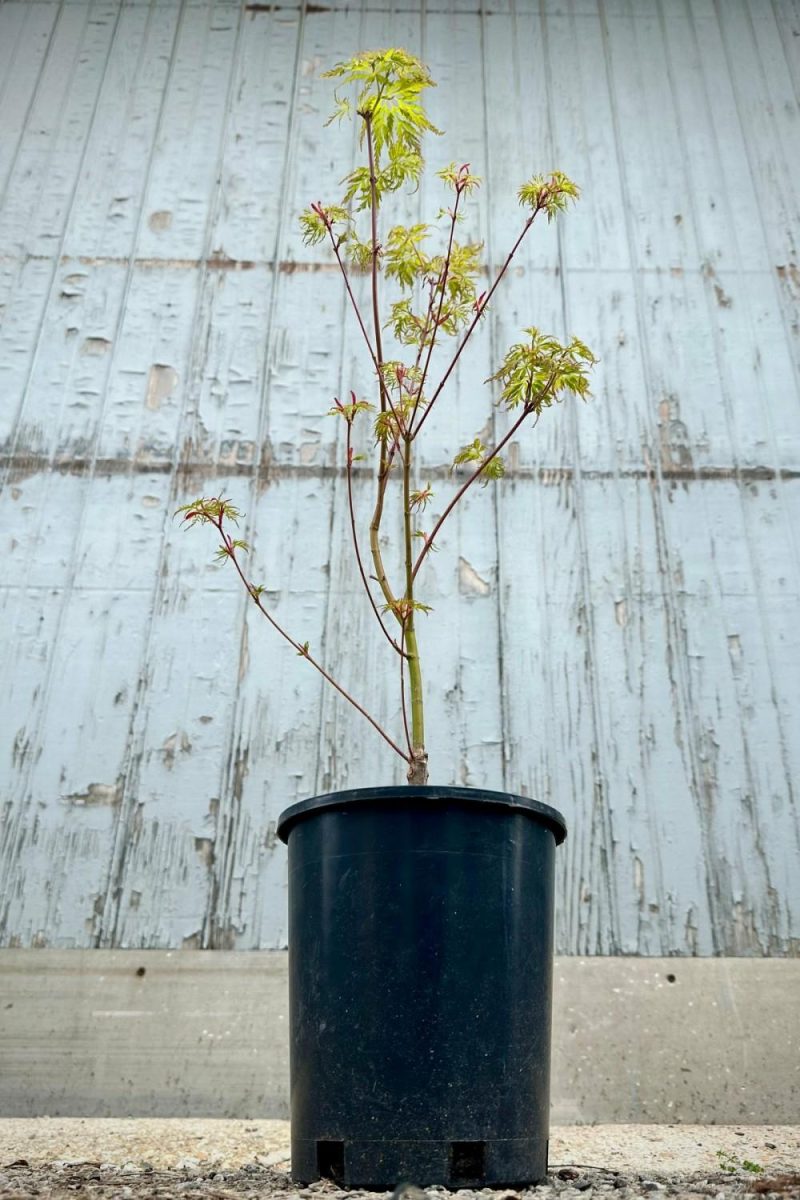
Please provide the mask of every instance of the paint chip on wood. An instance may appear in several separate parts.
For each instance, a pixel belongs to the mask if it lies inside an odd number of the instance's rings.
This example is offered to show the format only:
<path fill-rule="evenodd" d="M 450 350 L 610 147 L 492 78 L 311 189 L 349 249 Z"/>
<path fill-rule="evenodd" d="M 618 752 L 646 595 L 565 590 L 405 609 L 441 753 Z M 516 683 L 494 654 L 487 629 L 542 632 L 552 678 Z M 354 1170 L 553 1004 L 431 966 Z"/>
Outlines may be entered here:
<path fill-rule="evenodd" d="M 486 596 L 491 592 L 491 585 L 487 580 L 483 579 L 466 559 L 459 557 L 458 574 L 460 593 L 464 595 L 475 595 Z"/>
<path fill-rule="evenodd" d="M 85 339 L 81 347 L 81 354 L 88 356 L 102 356 L 109 350 L 111 343 L 110 339 L 102 337 L 90 337 Z"/>
<path fill-rule="evenodd" d="M 121 789 L 120 782 L 114 784 L 96 783 L 89 784 L 85 792 L 76 792 L 64 795 L 63 799 L 67 803 L 76 807 L 87 807 L 92 806 L 115 805 L 119 802 Z"/>
<path fill-rule="evenodd" d="M 156 363 L 151 366 L 148 376 L 145 405 L 150 411 L 158 411 L 163 401 L 170 396 L 177 384 L 179 377 L 174 368 L 166 364 Z"/>

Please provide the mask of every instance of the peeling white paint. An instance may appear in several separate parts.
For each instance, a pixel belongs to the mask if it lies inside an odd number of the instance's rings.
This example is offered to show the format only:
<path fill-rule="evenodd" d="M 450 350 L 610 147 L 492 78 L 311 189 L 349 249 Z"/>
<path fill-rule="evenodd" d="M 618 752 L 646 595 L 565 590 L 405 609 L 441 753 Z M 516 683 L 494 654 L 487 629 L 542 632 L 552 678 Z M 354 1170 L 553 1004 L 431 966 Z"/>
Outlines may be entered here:
<path fill-rule="evenodd" d="M 459 590 L 462 595 L 469 595 L 488 596 L 491 591 L 491 585 L 486 579 L 482 578 L 467 560 L 461 557 L 458 561 L 458 580 Z"/>
<path fill-rule="evenodd" d="M 288 8 L 255 21 L 227 5 L 220 23 L 211 4 L 107 5 L 109 20 L 90 21 L 88 2 L 0 5 L 0 87 L 5 95 L 0 224 L 0 517 L 7 547 L 0 589 L 0 754 L 0 945 L 277 946 L 285 941 L 285 852 L 268 833 L 283 806 L 316 790 L 403 779 L 377 739 L 274 635 L 229 573 L 212 566 L 213 540 L 180 532 L 173 510 L 200 490 L 228 494 L 244 513 L 251 568 L 275 613 L 396 731 L 401 730 L 396 665 L 362 597 L 351 551 L 339 422 L 320 420 L 335 394 L 369 395 L 373 375 L 334 266 L 301 240 L 294 215 L 311 199 L 334 195 L 355 151 L 346 125 L 323 130 L 333 24 L 341 57 L 359 46 L 361 17 Z M 448 131 L 443 160 L 469 155 L 485 182 L 463 226 L 498 263 L 518 227 L 519 147 L 573 174 L 584 189 L 581 204 L 554 228 L 543 228 L 519 251 L 502 300 L 453 376 L 457 384 L 429 423 L 420 474 L 446 503 L 454 453 L 479 432 L 488 443 L 505 421 L 482 382 L 525 324 L 584 337 L 600 357 L 592 404 L 559 406 L 508 449 L 505 481 L 469 491 L 420 580 L 433 614 L 421 621 L 433 779 L 515 790 L 562 807 L 571 833 L 559 856 L 557 939 L 561 950 L 590 954 L 800 954 L 797 680 L 800 670 L 798 265 L 785 214 L 796 207 L 788 17 L 778 5 L 754 21 L 741 6 L 722 6 L 712 22 L 687 11 L 570 16 L 519 0 L 513 13 L 427 11 L 415 27 L 440 86 L 430 97 L 432 119 Z M 571 105 L 553 105 L 562 62 L 577 63 Z M 369 519 L 375 486 L 367 471 L 356 479 L 355 504 Z M 425 191 L 400 201 L 400 219 L 421 220 Z M 369 1 L 390 34 L 406 20 Z M 393 555 L 398 531 L 389 520 L 381 544 Z M 484 110 L 483 88 L 510 101 Z"/>

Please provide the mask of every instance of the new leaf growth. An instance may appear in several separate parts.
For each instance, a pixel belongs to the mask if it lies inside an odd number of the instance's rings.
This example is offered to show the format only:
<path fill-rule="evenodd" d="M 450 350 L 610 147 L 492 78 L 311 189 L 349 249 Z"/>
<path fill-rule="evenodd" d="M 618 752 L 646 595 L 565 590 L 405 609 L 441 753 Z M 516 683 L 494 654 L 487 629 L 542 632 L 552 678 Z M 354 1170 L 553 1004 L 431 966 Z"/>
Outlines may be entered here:
<path fill-rule="evenodd" d="M 453 162 L 436 172 L 450 198 L 432 223 L 380 224 L 385 202 L 404 185 L 417 188 L 423 168 L 422 137 L 439 132 L 424 113 L 423 92 L 434 85 L 426 66 L 401 48 L 362 52 L 324 74 L 338 82 L 331 120 L 355 119 L 364 160 L 343 179 L 344 193 L 338 203 L 312 202 L 299 219 L 306 245 L 330 244 L 373 368 L 374 398 L 335 399 L 329 413 L 344 419 L 346 476 L 352 544 L 361 580 L 377 622 L 398 662 L 405 750 L 311 655 L 308 643 L 291 638 L 263 604 L 264 587 L 249 580 L 239 558 L 250 546 L 229 534 L 225 522 L 238 523 L 241 513 L 225 498 L 201 498 L 178 509 L 187 524 L 211 524 L 220 536 L 217 558 L 231 561 L 260 612 L 371 724 L 407 763 L 409 783 L 427 783 L 423 679 L 415 617 L 431 610 L 416 594 L 417 576 L 444 522 L 476 480 L 485 486 L 505 475 L 502 452 L 528 419 L 534 426 L 544 411 L 569 393 L 584 400 L 589 396 L 588 372 L 596 360 L 586 345 L 574 336 L 566 344 L 532 326 L 523 329 L 524 339 L 511 345 L 487 383 L 500 385 L 496 405 L 510 415 L 505 433 L 489 446 L 480 435 L 454 455 L 454 491 L 428 530 L 418 524 L 435 498 L 429 482 L 424 488 L 415 481 L 416 440 L 437 405 L 462 353 L 487 310 L 522 241 L 542 213 L 549 223 L 579 197 L 578 187 L 561 172 L 533 176 L 518 188 L 517 196 L 525 214 L 520 231 L 495 277 L 484 283 L 483 245 L 456 238 L 465 202 L 481 184 L 468 163 Z M 354 452 L 353 436 L 363 423 L 371 423 L 374 469 L 374 500 L 367 533 L 371 570 L 366 569 L 353 497 L 353 466 L 366 456 Z M 384 517 L 390 491 L 399 502 L 403 534 L 390 572 L 385 563 Z M 349 279 L 352 271 L 370 274 L 369 312 L 362 312 Z M 391 355 L 384 349 L 384 334 L 398 347 Z M 434 366 L 438 367 L 438 382 L 430 386 Z M 384 300 L 384 283 L 395 292 Z"/>

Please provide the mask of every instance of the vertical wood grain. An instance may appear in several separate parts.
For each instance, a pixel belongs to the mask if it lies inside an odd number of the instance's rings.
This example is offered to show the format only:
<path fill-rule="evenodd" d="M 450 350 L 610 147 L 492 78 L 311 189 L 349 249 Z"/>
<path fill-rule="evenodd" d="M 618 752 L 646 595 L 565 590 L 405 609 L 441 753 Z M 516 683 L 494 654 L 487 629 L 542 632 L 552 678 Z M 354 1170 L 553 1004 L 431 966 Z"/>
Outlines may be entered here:
<path fill-rule="evenodd" d="M 302 243 L 296 216 L 309 201 L 334 198 L 359 149 L 348 124 L 322 129 L 332 103 L 324 68 L 364 46 L 398 43 L 426 58 L 440 86 L 430 94 L 431 118 L 447 132 L 425 146 L 431 168 L 467 160 L 484 181 L 459 235 L 480 240 L 495 271 L 521 226 L 514 189 L 530 174 L 561 168 L 580 183 L 584 197 L 562 222 L 535 228 L 428 425 L 416 480 L 434 488 L 433 520 L 456 486 L 452 456 L 478 433 L 491 440 L 508 426 L 483 380 L 526 325 L 583 337 L 599 355 L 592 403 L 551 409 L 510 448 L 503 484 L 473 491 L 444 529 L 420 579 L 432 614 L 421 621 L 433 779 L 533 794 L 565 811 L 571 833 L 559 856 L 557 945 L 566 953 L 797 955 L 800 914 L 798 780 L 800 331 L 797 134 L 800 57 L 796 5 L 735 0 L 433 0 L 422 9 L 375 2 L 250 6 L 238 0 L 7 2 L 0 6 L 0 614 L 0 945 L 265 948 L 285 945 L 285 852 L 274 833 L 281 808 L 316 791 L 403 780 L 404 765 L 262 620 L 230 572 L 212 565 L 213 538 L 181 531 L 173 510 L 196 493 L 228 495 L 243 510 L 249 569 L 272 610 L 402 740 L 398 663 L 362 597 L 350 544 L 342 423 L 325 416 L 334 396 L 368 395 L 373 384 L 360 333 L 329 255 Z M 433 175 L 400 203 L 394 219 L 425 220 L 446 200 Z M 360 470 L 353 483 L 356 511 L 369 518 L 375 480 Z M 399 510 L 392 500 L 386 519 L 387 557 L 400 546 Z M 368 279 L 354 278 L 356 296 L 368 304 Z"/>

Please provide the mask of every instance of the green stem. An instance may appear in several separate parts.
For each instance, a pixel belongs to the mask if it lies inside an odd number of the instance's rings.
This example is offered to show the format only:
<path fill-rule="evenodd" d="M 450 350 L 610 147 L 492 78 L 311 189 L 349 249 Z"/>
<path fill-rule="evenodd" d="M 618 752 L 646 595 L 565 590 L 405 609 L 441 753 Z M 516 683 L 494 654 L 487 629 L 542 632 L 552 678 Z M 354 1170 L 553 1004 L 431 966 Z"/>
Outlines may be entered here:
<path fill-rule="evenodd" d="M 424 705 L 422 674 L 415 628 L 412 513 L 411 502 L 411 436 L 406 433 L 403 457 L 403 507 L 406 587 L 403 605 L 403 623 L 411 705 L 411 760 L 408 776 L 409 784 L 427 784 L 427 754 L 425 750 Z"/>
<path fill-rule="evenodd" d="M 346 450 L 347 460 L 347 479 L 348 501 L 352 538 L 355 555 L 360 575 L 370 603 L 379 624 L 386 638 L 402 658 L 403 654 L 402 647 L 391 636 L 385 625 L 377 606 L 363 565 L 356 526 L 353 492 L 352 467 L 352 421 L 348 421 Z M 380 563 L 380 551 L 378 550 L 379 561 Z"/>
<path fill-rule="evenodd" d="M 397 618 L 402 626 L 402 621 L 397 612 L 397 602 L 389 583 L 383 563 L 380 545 L 380 526 L 382 518 L 386 490 L 392 459 L 391 453 L 387 459 L 385 471 L 379 477 L 377 499 L 369 529 L 370 549 L 375 571 L 375 578 L 380 587 L 387 605 Z"/>

